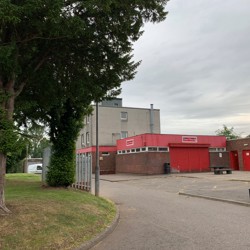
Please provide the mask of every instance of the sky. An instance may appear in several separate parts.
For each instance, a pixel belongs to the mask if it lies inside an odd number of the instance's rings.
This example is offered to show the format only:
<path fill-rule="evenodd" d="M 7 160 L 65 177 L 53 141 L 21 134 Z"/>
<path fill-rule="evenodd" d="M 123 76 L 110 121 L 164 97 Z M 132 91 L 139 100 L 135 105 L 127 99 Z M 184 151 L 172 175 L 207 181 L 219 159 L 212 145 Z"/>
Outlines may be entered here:
<path fill-rule="evenodd" d="M 138 72 L 134 80 L 122 84 L 122 93 L 119 97 L 123 98 L 123 106 L 149 108 L 152 103 L 156 109 L 160 109 L 161 119 L 161 132 L 167 134 L 193 134 L 214 135 L 218 129 L 222 129 L 223 124 L 230 128 L 234 126 L 234 131 L 243 137 L 250 134 L 250 0 L 229 0 L 225 1 L 213 0 L 170 0 L 166 8 L 169 13 L 165 21 L 157 24 L 148 23 L 144 27 L 144 35 L 134 44 L 134 60 L 142 62 L 137 71 Z"/>

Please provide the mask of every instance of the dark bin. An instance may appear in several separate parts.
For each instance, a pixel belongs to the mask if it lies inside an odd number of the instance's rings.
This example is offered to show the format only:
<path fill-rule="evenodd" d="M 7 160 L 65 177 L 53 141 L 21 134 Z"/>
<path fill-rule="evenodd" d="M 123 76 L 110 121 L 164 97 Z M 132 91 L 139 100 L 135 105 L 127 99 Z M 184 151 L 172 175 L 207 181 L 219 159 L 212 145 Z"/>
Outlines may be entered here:
<path fill-rule="evenodd" d="M 164 163 L 164 174 L 170 174 L 171 172 L 171 170 L 170 163 Z"/>

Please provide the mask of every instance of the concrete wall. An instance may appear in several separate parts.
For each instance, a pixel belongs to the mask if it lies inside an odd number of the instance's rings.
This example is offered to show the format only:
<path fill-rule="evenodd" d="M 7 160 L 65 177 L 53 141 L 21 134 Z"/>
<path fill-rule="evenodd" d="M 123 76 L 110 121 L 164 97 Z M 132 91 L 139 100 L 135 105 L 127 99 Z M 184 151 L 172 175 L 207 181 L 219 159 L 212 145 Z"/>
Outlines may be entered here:
<path fill-rule="evenodd" d="M 116 140 L 121 139 L 121 131 L 128 131 L 128 136 L 132 136 L 146 133 L 150 133 L 150 109 L 133 108 L 123 107 L 107 107 L 99 106 L 99 145 L 106 146 L 116 145 Z M 96 143 L 96 112 L 94 107 L 93 113 L 88 120 L 85 117 L 85 127 L 81 130 L 76 144 L 76 148 L 79 149 L 86 147 L 94 146 Z M 154 109 L 154 133 L 160 133 L 160 110 Z M 128 116 L 128 120 L 121 120 L 121 112 L 127 112 Z M 90 138 L 89 143 L 86 143 L 86 133 L 89 133 Z M 81 138 L 83 134 L 84 140 L 84 144 L 81 143 Z"/>

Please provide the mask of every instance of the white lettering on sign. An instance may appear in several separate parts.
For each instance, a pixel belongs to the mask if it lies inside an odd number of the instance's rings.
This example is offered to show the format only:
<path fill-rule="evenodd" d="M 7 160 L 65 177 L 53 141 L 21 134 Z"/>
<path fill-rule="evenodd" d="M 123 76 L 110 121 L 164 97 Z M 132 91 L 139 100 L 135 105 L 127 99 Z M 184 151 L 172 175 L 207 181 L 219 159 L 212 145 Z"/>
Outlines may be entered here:
<path fill-rule="evenodd" d="M 198 142 L 198 138 L 195 136 L 182 136 L 182 142 L 186 143 L 184 142 L 189 143 L 197 143 Z"/>
<path fill-rule="evenodd" d="M 134 139 L 129 139 L 131 140 L 126 140 L 126 146 L 133 146 L 134 144 Z"/>

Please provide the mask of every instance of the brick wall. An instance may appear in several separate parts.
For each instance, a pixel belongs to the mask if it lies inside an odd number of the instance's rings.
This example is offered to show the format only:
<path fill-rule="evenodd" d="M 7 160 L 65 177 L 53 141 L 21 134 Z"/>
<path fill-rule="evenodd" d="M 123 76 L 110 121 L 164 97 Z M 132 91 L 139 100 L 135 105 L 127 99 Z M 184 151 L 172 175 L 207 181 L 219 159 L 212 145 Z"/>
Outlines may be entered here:
<path fill-rule="evenodd" d="M 165 152 L 144 152 L 146 153 L 141 153 L 121 154 L 116 156 L 116 173 L 128 173 L 147 174 L 163 174 L 164 172 L 164 163 L 169 162 L 169 153 Z"/>
<path fill-rule="evenodd" d="M 115 162 L 116 156 L 116 152 L 109 152 L 109 155 L 102 155 L 101 151 L 100 153 L 100 162 L 99 160 L 100 168 L 100 174 L 114 174 L 115 172 L 115 168 L 116 160 Z M 95 173 L 96 163 L 96 153 L 94 152 L 92 152 L 92 173 Z"/>
<path fill-rule="evenodd" d="M 227 150 L 229 153 L 229 155 L 232 151 L 236 151 L 238 152 L 239 168 L 241 171 L 244 170 L 243 158 L 242 153 L 243 150 L 250 150 L 250 138 L 243 138 L 245 139 L 241 139 L 231 140 L 227 141 Z"/>

